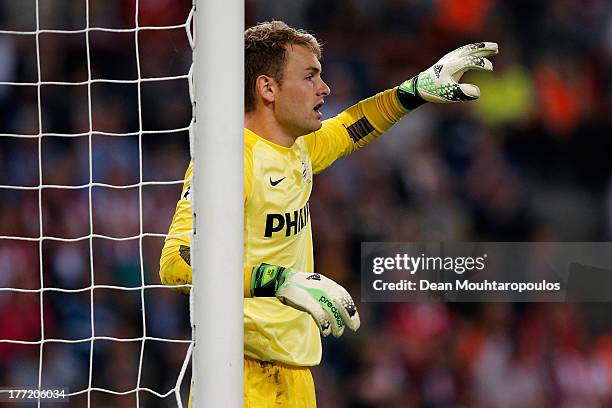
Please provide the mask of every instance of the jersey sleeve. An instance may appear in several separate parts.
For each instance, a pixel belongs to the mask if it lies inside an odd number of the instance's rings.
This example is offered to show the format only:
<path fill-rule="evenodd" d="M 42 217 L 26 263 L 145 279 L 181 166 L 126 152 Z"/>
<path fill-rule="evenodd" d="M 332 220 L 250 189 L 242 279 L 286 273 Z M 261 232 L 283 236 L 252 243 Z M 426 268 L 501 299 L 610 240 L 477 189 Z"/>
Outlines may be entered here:
<path fill-rule="evenodd" d="M 162 284 L 171 286 L 192 284 L 192 274 L 190 250 L 192 223 L 191 196 L 192 163 L 190 162 L 184 178 L 185 180 L 180 198 L 177 204 L 168 235 L 165 240 L 160 260 L 160 276 Z M 252 155 L 245 154 L 245 165 L 244 195 L 246 201 L 250 196 L 252 188 Z M 253 266 L 245 266 L 243 271 L 244 275 L 244 297 L 251 297 L 250 288 L 250 283 Z M 181 292 L 188 293 L 190 288 L 178 288 Z"/>
<path fill-rule="evenodd" d="M 316 174 L 322 171 L 339 158 L 343 157 L 368 144 L 390 128 L 394 124 L 401 119 L 406 112 L 401 106 L 397 97 L 397 87 L 377 94 L 356 104 L 334 117 L 324 121 L 320 130 L 304 136 L 305 143 L 310 154 L 314 173 Z"/>
<path fill-rule="evenodd" d="M 160 276 L 161 280 L 164 285 L 180 285 L 191 284 L 192 280 L 192 272 L 190 264 L 190 237 L 192 230 L 191 196 L 192 163 L 190 163 L 186 172 L 183 187 L 180 198 L 177 203 L 174 215 L 170 226 L 168 235 L 165 240 L 160 260 Z M 180 288 L 181 291 L 188 293 L 189 288 Z"/>
<path fill-rule="evenodd" d="M 244 155 L 244 202 L 245 208 L 247 202 L 251 197 L 252 193 L 253 179 L 253 153 L 252 148 L 255 141 L 250 138 L 245 137 L 244 144 L 245 144 Z"/>

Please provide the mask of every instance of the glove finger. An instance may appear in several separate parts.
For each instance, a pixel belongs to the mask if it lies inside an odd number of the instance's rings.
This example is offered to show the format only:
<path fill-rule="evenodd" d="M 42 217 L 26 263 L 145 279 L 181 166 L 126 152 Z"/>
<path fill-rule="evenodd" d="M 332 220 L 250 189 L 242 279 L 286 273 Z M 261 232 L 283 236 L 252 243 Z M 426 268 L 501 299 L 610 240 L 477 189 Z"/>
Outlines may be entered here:
<path fill-rule="evenodd" d="M 480 96 L 480 90 L 478 86 L 471 84 L 461 83 L 463 84 L 459 84 L 459 91 L 458 93 L 461 100 L 466 101 L 478 99 Z"/>
<path fill-rule="evenodd" d="M 286 286 L 281 288 L 277 294 L 277 298 L 287 305 L 310 314 L 313 318 L 319 329 L 324 337 L 328 336 L 332 331 L 334 324 L 327 313 L 315 298 L 302 289 L 294 286 Z"/>
<path fill-rule="evenodd" d="M 492 62 L 488 59 L 483 57 L 475 56 L 468 56 L 461 59 L 460 65 L 465 68 L 461 68 L 467 70 L 472 69 L 482 71 L 493 71 L 493 66 Z"/>
<path fill-rule="evenodd" d="M 322 296 L 319 300 L 319 302 L 323 308 L 328 317 L 331 322 L 331 331 L 334 337 L 340 337 L 344 333 L 344 329 L 345 323 L 348 320 L 345 311 L 343 314 L 344 308 L 335 301 Z"/>
<path fill-rule="evenodd" d="M 497 55 L 499 51 L 498 44 L 494 42 L 485 42 L 476 44 L 479 45 L 472 49 L 469 55 L 476 56 L 484 57 Z"/>
<path fill-rule="evenodd" d="M 458 49 L 459 53 L 456 55 L 461 56 L 476 56 L 481 57 L 492 56 L 498 54 L 498 44 L 494 42 L 480 42 L 466 45 Z"/>
<path fill-rule="evenodd" d="M 486 58 L 474 56 L 466 56 L 457 61 L 452 68 L 452 73 L 451 77 L 457 82 L 465 72 L 469 70 L 486 71 L 493 71 L 493 66 L 491 61 Z"/>
<path fill-rule="evenodd" d="M 360 326 L 360 317 L 353 300 L 351 296 L 346 291 L 345 295 L 337 298 L 336 303 L 340 304 L 340 312 L 342 316 L 343 320 L 349 328 L 353 331 L 357 331 Z"/>
<path fill-rule="evenodd" d="M 330 280 L 335 285 L 334 290 L 330 291 L 332 297 L 332 301 L 344 323 L 353 331 L 357 331 L 357 330 L 361 324 L 355 303 L 348 291 L 341 286 Z"/>

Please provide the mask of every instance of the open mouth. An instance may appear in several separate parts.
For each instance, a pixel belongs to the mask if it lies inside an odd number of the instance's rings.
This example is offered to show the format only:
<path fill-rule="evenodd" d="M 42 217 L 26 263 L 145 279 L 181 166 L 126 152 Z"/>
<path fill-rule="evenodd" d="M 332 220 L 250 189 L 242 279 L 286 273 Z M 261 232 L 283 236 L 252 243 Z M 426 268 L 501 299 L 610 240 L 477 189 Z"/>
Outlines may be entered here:
<path fill-rule="evenodd" d="M 324 102 L 322 102 L 318 104 L 312 109 L 316 112 L 320 114 L 321 114 L 320 109 L 324 104 Z"/>

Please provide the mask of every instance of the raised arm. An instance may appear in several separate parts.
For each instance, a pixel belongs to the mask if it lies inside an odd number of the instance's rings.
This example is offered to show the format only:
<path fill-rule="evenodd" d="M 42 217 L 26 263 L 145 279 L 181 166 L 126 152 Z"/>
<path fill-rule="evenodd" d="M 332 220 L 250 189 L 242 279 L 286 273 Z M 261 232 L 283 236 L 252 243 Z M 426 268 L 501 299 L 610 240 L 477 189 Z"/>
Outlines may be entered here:
<path fill-rule="evenodd" d="M 461 76 L 468 70 L 492 71 L 493 67 L 487 56 L 492 56 L 498 53 L 498 44 L 491 42 L 482 42 L 463 46 L 445 55 L 428 69 L 405 81 L 398 87 L 382 92 L 360 102 L 344 111 L 335 117 L 324 121 L 321 129 L 305 136 L 305 142 L 310 152 L 314 174 L 319 173 L 335 161 L 368 144 L 386 131 L 406 114 L 427 102 L 440 103 L 462 102 L 477 99 L 480 95 L 480 90 L 476 85 L 459 83 Z"/>

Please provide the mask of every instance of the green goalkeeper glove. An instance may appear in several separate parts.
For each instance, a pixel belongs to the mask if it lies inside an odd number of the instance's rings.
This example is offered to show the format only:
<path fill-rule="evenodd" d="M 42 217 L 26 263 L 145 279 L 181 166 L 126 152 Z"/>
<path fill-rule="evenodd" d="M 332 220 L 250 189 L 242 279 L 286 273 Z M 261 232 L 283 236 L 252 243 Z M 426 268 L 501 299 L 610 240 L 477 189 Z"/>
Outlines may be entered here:
<path fill-rule="evenodd" d="M 347 291 L 335 282 L 318 273 L 309 273 L 296 271 L 291 269 L 264 263 L 253 269 L 250 288 L 252 296 L 259 297 L 269 297 L 276 296 L 282 303 L 308 313 L 314 318 L 323 336 L 327 336 L 331 333 L 336 337 L 340 337 L 344 331 L 345 325 L 355 332 L 360 327 L 360 319 L 353 300 Z"/>
<path fill-rule="evenodd" d="M 468 70 L 493 71 L 493 65 L 486 57 L 498 54 L 498 43 L 488 42 L 482 42 L 463 46 L 445 55 L 435 64 L 427 70 L 404 82 L 398 87 L 398 97 L 403 107 L 407 110 L 412 110 L 426 102 L 445 103 L 468 101 L 477 99 L 480 95 L 480 91 L 477 85 L 458 83 L 462 75 Z"/>

